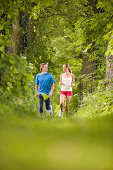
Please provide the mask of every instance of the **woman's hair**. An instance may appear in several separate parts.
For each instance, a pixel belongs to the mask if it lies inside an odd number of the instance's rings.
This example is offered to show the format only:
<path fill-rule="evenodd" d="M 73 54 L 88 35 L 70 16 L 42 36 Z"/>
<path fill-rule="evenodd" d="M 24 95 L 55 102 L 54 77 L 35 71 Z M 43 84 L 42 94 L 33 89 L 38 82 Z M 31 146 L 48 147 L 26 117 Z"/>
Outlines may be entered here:
<path fill-rule="evenodd" d="M 72 69 L 71 71 L 69 64 L 63 64 L 67 67 L 65 68 L 68 68 L 69 72 L 72 73 Z"/>
<path fill-rule="evenodd" d="M 40 69 L 42 72 L 42 69 L 44 66 L 45 65 L 49 66 L 48 65 L 48 63 L 41 63 L 40 65 Z"/>

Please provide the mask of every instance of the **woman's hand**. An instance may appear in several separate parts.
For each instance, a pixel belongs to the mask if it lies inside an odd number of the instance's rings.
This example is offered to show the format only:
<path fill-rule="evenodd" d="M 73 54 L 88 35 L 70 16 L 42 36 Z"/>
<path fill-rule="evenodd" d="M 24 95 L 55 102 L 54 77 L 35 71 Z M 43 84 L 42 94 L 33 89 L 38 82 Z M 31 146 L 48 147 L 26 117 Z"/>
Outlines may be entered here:
<path fill-rule="evenodd" d="M 76 84 L 72 83 L 72 87 L 76 86 L 74 85 Z"/>
<path fill-rule="evenodd" d="M 58 83 L 61 85 L 66 85 L 63 83 Z"/>

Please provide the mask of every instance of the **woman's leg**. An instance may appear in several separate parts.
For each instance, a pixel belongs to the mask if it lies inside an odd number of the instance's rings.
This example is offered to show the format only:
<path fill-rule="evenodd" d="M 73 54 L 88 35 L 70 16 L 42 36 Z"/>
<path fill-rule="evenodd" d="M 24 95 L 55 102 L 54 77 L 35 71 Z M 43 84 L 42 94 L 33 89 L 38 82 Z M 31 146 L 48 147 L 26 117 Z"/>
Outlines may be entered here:
<path fill-rule="evenodd" d="M 65 108 L 66 118 L 68 116 L 69 108 L 69 103 L 71 99 L 71 96 L 66 96 Z"/>
<path fill-rule="evenodd" d="M 65 97 L 65 95 L 61 94 L 60 95 L 60 108 L 62 113 L 63 111 L 63 105 Z"/>

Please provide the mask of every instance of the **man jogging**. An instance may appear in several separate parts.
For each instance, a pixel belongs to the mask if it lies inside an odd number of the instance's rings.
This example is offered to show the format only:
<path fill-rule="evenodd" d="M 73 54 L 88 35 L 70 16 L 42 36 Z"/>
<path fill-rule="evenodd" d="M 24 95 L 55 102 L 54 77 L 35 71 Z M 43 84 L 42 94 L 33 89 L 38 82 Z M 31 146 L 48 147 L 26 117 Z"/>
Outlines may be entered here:
<path fill-rule="evenodd" d="M 48 65 L 47 63 L 43 63 L 40 65 L 40 69 L 42 72 L 36 75 L 35 86 L 35 98 L 37 98 L 37 95 L 39 99 L 39 110 L 41 118 L 43 115 L 43 103 L 46 95 L 47 100 L 46 98 L 45 103 L 45 105 L 47 110 L 49 110 L 49 114 L 51 115 L 53 113 L 52 108 L 52 106 L 50 104 L 50 98 L 52 95 L 52 93 L 54 89 L 54 85 L 55 81 L 53 77 L 50 73 L 46 72 L 48 71 Z M 37 91 L 38 92 L 38 96 L 37 93 Z"/>

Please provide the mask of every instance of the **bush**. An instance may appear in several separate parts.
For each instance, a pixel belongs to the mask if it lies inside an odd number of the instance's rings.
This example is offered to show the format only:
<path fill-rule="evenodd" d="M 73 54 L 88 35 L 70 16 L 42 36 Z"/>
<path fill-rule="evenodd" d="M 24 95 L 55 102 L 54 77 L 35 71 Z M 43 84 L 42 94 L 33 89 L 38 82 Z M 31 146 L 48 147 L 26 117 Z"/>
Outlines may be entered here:
<path fill-rule="evenodd" d="M 80 107 L 76 113 L 76 116 L 80 118 L 85 117 L 89 118 L 93 118 L 102 117 L 107 114 L 112 114 L 113 112 L 113 90 L 106 89 L 105 91 L 98 91 L 94 93 L 90 94 L 89 93 L 86 97 L 85 95 L 84 97 Z"/>

